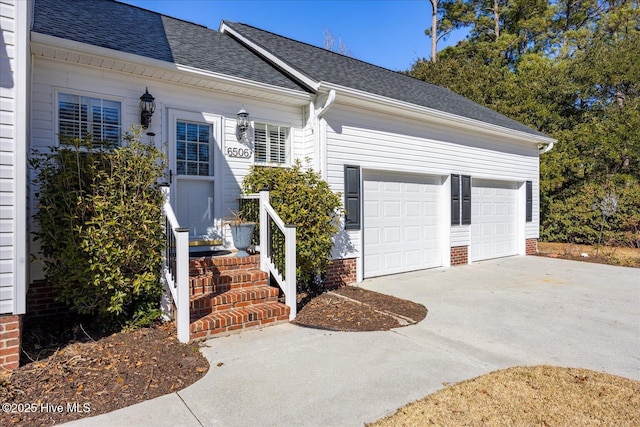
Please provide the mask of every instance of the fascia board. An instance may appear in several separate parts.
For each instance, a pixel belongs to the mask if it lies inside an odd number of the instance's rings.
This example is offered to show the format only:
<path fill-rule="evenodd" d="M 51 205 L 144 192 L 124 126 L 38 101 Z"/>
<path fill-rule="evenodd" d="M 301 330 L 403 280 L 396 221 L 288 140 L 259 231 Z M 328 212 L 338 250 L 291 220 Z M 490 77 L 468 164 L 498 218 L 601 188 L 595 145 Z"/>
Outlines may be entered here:
<path fill-rule="evenodd" d="M 276 55 L 230 27 L 223 21 L 219 29 L 220 33 L 227 33 L 244 45 L 260 55 L 292 78 L 298 81 L 298 82 L 314 92 L 317 92 L 319 86 L 319 82 L 311 78 L 290 65 Z"/>
<path fill-rule="evenodd" d="M 31 32 L 31 46 L 37 47 L 61 49 L 79 54 L 86 54 L 111 60 L 150 67 L 161 70 L 193 75 L 223 83 L 242 86 L 287 96 L 306 102 L 310 99 L 310 95 L 306 92 L 283 88 L 250 80 L 179 64 L 159 60 L 138 55 L 92 45 L 34 32 Z"/>
<path fill-rule="evenodd" d="M 521 141 L 546 145 L 556 143 L 555 139 L 543 136 L 527 133 L 480 121 L 410 103 L 389 98 L 326 82 L 321 82 L 319 90 L 335 90 L 346 96 L 351 98 L 356 101 L 365 101 L 371 106 L 377 106 L 382 110 L 398 109 L 423 116 L 428 116 L 430 120 L 449 126 L 454 126 L 464 130 L 509 137 Z M 342 102 L 348 101 L 342 96 Z"/>

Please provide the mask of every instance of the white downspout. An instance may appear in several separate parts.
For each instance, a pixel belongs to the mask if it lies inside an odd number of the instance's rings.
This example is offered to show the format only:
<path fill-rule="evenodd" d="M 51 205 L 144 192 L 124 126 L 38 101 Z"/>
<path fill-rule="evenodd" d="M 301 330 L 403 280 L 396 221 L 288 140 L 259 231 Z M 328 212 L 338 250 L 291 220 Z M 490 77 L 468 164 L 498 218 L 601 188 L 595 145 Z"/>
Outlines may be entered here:
<path fill-rule="evenodd" d="M 554 142 L 550 142 L 544 146 L 539 148 L 539 155 L 545 154 L 546 153 L 550 151 L 554 146 Z"/>
<path fill-rule="evenodd" d="M 313 126 L 314 138 L 316 142 L 317 152 L 317 169 L 320 173 L 322 178 L 325 180 L 328 178 L 327 169 L 328 166 L 327 161 L 326 129 L 321 122 L 322 117 L 332 105 L 335 102 L 336 94 L 335 90 L 331 89 L 327 99 L 321 108 L 314 112 L 313 121 Z"/>
<path fill-rule="evenodd" d="M 335 90 L 331 89 L 328 96 L 327 101 L 326 101 L 324 106 L 316 113 L 316 115 L 318 119 L 322 117 L 327 110 L 331 107 L 334 102 L 336 97 L 336 93 Z"/>

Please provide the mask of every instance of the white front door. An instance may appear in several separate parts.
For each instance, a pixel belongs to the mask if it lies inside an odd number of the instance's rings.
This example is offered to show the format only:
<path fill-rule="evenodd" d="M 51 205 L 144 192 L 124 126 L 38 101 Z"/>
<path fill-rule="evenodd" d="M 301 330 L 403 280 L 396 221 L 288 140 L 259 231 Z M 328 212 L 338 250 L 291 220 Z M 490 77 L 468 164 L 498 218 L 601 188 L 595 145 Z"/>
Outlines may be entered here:
<path fill-rule="evenodd" d="M 473 179 L 472 187 L 471 252 L 470 256 L 472 261 L 476 261 L 513 255 L 517 255 L 517 200 L 518 190 L 517 183 L 498 181 Z"/>
<path fill-rule="evenodd" d="M 440 196 L 441 182 L 440 178 L 421 175 L 395 174 L 380 172 L 365 172 L 363 178 L 364 278 L 442 266 L 440 230 Z"/>
<path fill-rule="evenodd" d="M 170 163 L 173 179 L 171 200 L 180 226 L 190 229 L 189 235 L 191 240 L 216 239 L 220 237 L 215 218 L 214 187 L 215 183 L 214 154 L 216 150 L 215 130 L 216 122 L 204 120 L 202 115 L 173 113 L 171 117 L 171 124 Z"/>

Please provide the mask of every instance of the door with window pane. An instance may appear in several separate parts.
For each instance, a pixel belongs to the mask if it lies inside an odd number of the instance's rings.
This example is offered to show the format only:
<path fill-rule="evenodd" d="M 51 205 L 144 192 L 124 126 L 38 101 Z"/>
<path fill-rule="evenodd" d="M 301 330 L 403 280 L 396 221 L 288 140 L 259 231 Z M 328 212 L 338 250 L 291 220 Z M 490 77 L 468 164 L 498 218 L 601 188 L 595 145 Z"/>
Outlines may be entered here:
<path fill-rule="evenodd" d="M 174 207 L 180 226 L 190 228 L 190 240 L 197 240 L 209 239 L 215 237 L 214 208 L 213 131 L 213 124 L 176 120 L 174 124 L 174 134 L 173 149 L 175 173 L 175 203 Z"/>

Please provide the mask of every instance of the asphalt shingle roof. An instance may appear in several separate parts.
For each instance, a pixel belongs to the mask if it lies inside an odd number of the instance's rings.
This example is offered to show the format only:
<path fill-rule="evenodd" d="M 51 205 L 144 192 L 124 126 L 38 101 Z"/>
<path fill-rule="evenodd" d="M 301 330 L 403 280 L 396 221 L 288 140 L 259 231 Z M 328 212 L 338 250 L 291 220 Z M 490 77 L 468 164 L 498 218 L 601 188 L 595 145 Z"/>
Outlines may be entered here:
<path fill-rule="evenodd" d="M 288 77 L 230 37 L 205 27 L 111 0 L 36 0 L 35 5 L 32 31 L 53 36 L 164 61 L 174 63 L 259 82 L 284 88 L 302 90 L 302 88 Z"/>
<path fill-rule="evenodd" d="M 519 131 L 538 136 L 545 135 L 520 123 L 442 87 L 428 83 L 400 73 L 291 39 L 244 24 L 224 21 L 226 25 L 248 39 L 264 48 L 294 68 L 316 81 L 323 81 L 413 104 Z"/>
<path fill-rule="evenodd" d="M 297 82 L 231 37 L 206 27 L 112 0 L 36 0 L 32 31 L 66 39 L 254 81 L 288 89 L 305 90 Z M 546 136 L 520 123 L 456 94 L 450 90 L 386 69 L 241 23 L 224 22 L 231 28 L 278 57 L 313 80 L 330 83 L 476 120 L 538 136 Z"/>

